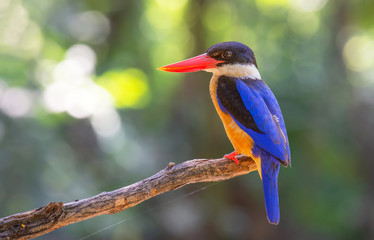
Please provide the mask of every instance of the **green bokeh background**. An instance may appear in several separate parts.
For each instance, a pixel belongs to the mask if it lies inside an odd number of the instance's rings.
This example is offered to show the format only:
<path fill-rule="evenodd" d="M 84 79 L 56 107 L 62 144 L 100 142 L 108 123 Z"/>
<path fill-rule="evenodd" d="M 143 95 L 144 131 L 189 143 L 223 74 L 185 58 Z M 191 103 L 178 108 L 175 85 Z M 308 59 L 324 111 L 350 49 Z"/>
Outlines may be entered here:
<path fill-rule="evenodd" d="M 234 40 L 248 45 L 254 50 L 262 77 L 273 90 L 281 106 L 288 130 L 292 156 L 292 168 L 281 168 L 279 180 L 281 222 L 276 228 L 266 221 L 261 180 L 256 173 L 217 183 L 192 185 L 154 198 L 133 208 L 114 215 L 102 216 L 61 228 L 38 239 L 152 239 L 374 239 L 374 1 L 316 0 L 236 0 L 230 1 L 196 0 L 84 0 L 80 1 L 0 0 L 0 217 L 40 207 L 52 201 L 69 202 L 128 185 L 156 173 L 171 161 L 177 163 L 196 158 L 216 158 L 233 151 L 208 94 L 210 74 L 203 72 L 188 74 L 176 74 L 157 71 L 157 67 L 199 54 L 215 43 Z"/>

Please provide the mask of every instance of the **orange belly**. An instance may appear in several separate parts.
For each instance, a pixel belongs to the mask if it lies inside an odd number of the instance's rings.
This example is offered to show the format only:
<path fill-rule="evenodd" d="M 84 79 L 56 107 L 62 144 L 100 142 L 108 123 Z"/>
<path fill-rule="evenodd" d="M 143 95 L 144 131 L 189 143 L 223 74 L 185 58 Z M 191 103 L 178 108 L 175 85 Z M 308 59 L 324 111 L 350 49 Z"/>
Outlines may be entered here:
<path fill-rule="evenodd" d="M 261 159 L 253 155 L 252 149 L 254 145 L 253 139 L 244 131 L 243 131 L 228 113 L 224 113 L 219 106 L 217 99 L 217 93 L 216 95 L 218 77 L 213 76 L 210 83 L 210 94 L 215 107 L 217 112 L 221 119 L 225 129 L 227 135 L 233 146 L 235 150 L 241 154 L 251 157 L 256 163 L 258 171 L 261 178 Z"/>

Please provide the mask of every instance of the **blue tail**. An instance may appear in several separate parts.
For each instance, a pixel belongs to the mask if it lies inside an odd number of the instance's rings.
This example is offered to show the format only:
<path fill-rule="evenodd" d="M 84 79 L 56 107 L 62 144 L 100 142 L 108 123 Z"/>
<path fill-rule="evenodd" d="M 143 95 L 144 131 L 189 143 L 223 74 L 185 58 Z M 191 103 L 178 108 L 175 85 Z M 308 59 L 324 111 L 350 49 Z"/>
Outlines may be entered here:
<path fill-rule="evenodd" d="M 260 155 L 261 157 L 261 161 L 262 177 L 266 210 L 268 221 L 272 224 L 278 225 L 280 217 L 279 208 L 278 186 L 277 185 L 279 169 L 280 164 L 278 160 L 271 156 L 269 153 L 261 151 Z"/>

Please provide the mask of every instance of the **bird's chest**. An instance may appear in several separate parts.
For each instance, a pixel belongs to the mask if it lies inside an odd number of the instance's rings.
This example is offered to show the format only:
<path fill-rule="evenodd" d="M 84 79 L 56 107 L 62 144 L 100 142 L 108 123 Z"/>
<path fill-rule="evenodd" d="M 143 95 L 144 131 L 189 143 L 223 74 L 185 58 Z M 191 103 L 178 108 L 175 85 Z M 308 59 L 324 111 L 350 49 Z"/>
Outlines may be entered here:
<path fill-rule="evenodd" d="M 236 151 L 242 154 L 253 157 L 252 150 L 254 143 L 252 139 L 246 132 L 242 130 L 230 115 L 230 114 L 223 112 L 219 105 L 217 95 L 217 87 L 218 77 L 213 76 L 210 82 L 210 94 L 214 105 L 218 114 L 221 119 L 228 137 Z M 225 99 L 225 101 L 230 101 L 230 99 Z"/>

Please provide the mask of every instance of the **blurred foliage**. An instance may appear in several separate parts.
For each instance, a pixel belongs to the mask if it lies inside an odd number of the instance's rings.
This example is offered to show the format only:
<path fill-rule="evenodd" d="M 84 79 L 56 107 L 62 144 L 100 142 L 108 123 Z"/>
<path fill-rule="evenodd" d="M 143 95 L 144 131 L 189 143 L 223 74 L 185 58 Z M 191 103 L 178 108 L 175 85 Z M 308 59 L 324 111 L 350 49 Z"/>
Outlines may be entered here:
<path fill-rule="evenodd" d="M 180 162 L 194 158 L 214 158 L 233 151 L 208 95 L 209 73 L 175 74 L 156 71 L 157 67 L 199 54 L 215 43 L 231 40 L 243 42 L 255 51 L 262 76 L 273 90 L 281 106 L 289 134 L 293 162 L 291 168 L 281 169 L 280 178 L 281 223 L 277 228 L 268 224 L 265 215 L 261 181 L 255 173 L 220 183 L 188 186 L 180 190 L 165 194 L 119 214 L 100 217 L 60 229 L 39 239 L 79 239 L 94 234 L 86 239 L 368 239 L 374 239 L 374 149 L 372 145 L 374 141 L 374 1 L 316 0 L 218 0 L 181 0 L 111 1 L 89 0 L 82 1 L 0 0 L 0 183 L 0 217 L 39 207 L 53 201 L 72 201 L 124 186 L 149 176 L 166 166 L 169 161 Z"/>

